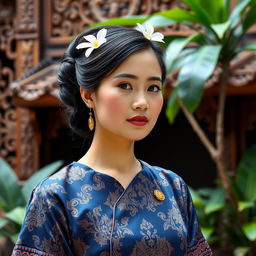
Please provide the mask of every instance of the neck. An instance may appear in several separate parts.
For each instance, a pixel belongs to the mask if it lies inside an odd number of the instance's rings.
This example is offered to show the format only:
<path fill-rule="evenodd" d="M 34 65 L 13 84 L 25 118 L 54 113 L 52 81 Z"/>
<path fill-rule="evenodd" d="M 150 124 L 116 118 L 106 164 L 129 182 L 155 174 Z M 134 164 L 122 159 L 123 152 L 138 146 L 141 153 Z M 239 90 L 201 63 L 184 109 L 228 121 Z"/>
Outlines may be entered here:
<path fill-rule="evenodd" d="M 99 133 L 95 132 L 94 137 L 91 145 L 89 149 L 83 157 L 79 161 L 89 166 L 94 169 L 98 170 L 107 169 L 111 170 L 115 170 L 122 173 L 129 172 L 132 166 L 138 166 L 139 164 L 134 154 L 134 142 L 118 137 L 109 134 Z"/>

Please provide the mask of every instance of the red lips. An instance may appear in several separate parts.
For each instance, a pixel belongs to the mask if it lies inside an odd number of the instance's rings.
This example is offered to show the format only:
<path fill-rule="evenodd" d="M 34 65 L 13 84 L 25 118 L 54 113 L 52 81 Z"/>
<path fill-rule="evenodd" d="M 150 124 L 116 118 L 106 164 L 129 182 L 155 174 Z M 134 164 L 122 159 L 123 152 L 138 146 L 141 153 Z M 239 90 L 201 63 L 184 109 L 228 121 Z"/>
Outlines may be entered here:
<path fill-rule="evenodd" d="M 133 124 L 134 125 L 139 126 L 143 126 L 147 124 L 148 120 L 149 119 L 145 116 L 135 116 L 127 120 L 129 122 Z"/>

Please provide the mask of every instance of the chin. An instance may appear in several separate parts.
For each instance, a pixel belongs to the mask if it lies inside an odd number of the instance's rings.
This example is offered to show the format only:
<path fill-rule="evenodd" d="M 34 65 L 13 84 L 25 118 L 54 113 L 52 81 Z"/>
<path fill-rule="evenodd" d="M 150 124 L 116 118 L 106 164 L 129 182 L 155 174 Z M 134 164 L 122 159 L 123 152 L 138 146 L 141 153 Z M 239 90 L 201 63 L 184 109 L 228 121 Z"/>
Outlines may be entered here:
<path fill-rule="evenodd" d="M 131 137 L 129 139 L 132 141 L 139 141 L 143 139 L 148 136 L 150 132 L 147 132 L 149 133 L 145 133 L 140 135 L 137 134 L 133 136 L 129 136 Z"/>

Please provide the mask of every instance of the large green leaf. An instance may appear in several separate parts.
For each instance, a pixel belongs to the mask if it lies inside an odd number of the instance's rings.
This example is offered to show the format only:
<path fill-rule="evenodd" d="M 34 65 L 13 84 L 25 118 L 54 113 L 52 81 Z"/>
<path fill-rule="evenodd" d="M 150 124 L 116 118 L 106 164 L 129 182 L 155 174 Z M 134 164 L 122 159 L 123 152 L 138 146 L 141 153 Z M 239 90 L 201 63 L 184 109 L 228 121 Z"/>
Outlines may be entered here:
<path fill-rule="evenodd" d="M 244 0 L 240 2 L 239 2 L 237 6 L 234 9 L 230 15 L 231 24 L 231 28 L 233 28 L 238 25 L 241 21 L 242 19 L 241 17 L 244 11 L 249 4 L 250 4 L 251 0 Z"/>
<path fill-rule="evenodd" d="M 224 23 L 218 24 L 212 24 L 211 26 L 212 28 L 216 33 L 220 39 L 222 39 L 225 33 L 228 29 L 230 25 L 231 21 L 229 20 Z"/>
<path fill-rule="evenodd" d="M 239 190 L 239 191 L 243 198 L 239 199 L 248 202 L 252 202 L 256 200 L 256 149 L 256 145 L 255 145 L 251 147 L 245 152 L 245 153 L 241 161 L 238 166 L 236 178 L 236 184 Z"/>
<path fill-rule="evenodd" d="M 224 23 L 227 19 L 228 18 L 229 6 L 229 2 L 228 2 L 225 0 L 217 0 L 211 1 L 199 0 L 199 2 L 201 6 L 204 10 L 211 18 L 212 22 L 216 24 L 220 23 Z"/>
<path fill-rule="evenodd" d="M 212 227 L 205 227 L 201 226 L 201 230 L 203 234 L 203 235 L 207 241 L 208 240 L 209 240 L 214 231 L 214 228 Z"/>
<path fill-rule="evenodd" d="M 165 62 L 167 70 L 167 73 L 171 72 L 173 69 L 173 65 L 174 61 L 180 54 L 180 53 L 187 44 L 195 40 L 200 37 L 202 37 L 202 35 L 201 33 L 197 33 L 187 37 L 183 38 L 179 38 L 177 39 L 172 41 L 168 46 L 165 53 Z"/>
<path fill-rule="evenodd" d="M 9 237 L 13 243 L 14 245 L 17 241 L 19 236 L 19 233 L 15 233 L 17 234 L 10 235 Z"/>
<path fill-rule="evenodd" d="M 8 222 L 8 220 L 1 218 L 0 219 L 0 229 L 2 229 Z"/>
<path fill-rule="evenodd" d="M 245 17 L 242 23 L 243 29 L 245 33 L 252 25 L 256 23 L 256 1 L 254 1 L 250 7 L 249 11 L 247 12 Z"/>
<path fill-rule="evenodd" d="M 198 49 L 194 48 L 186 48 L 182 50 L 182 51 L 176 59 L 174 59 L 173 63 L 169 71 L 170 73 L 178 69 L 179 69 L 186 63 L 186 59 L 188 55 L 193 54 L 194 54 L 194 52 Z"/>
<path fill-rule="evenodd" d="M 178 8 L 174 8 L 166 11 L 158 12 L 151 17 L 154 17 L 155 15 L 159 15 L 173 20 L 177 22 L 186 22 L 184 21 L 195 23 L 199 23 L 200 21 L 195 14 L 194 14 L 183 9 Z"/>
<path fill-rule="evenodd" d="M 199 0 L 183 0 L 184 3 L 193 11 L 194 11 L 196 17 L 197 15 L 199 22 L 200 23 L 207 27 L 211 27 L 210 26 L 213 22 L 211 18 L 205 10 L 203 9 Z"/>
<path fill-rule="evenodd" d="M 251 43 L 249 44 L 248 44 L 244 46 L 237 50 L 237 54 L 238 53 L 242 51 L 256 51 L 256 43 Z"/>
<path fill-rule="evenodd" d="M 239 211 L 242 211 L 246 209 L 252 208 L 254 205 L 254 203 L 253 202 L 239 201 L 238 203 L 238 207 Z"/>
<path fill-rule="evenodd" d="M 243 225 L 243 229 L 244 233 L 249 240 L 252 241 L 256 241 L 256 222 L 249 222 L 251 223 L 247 223 Z"/>
<path fill-rule="evenodd" d="M 177 101 L 177 88 L 175 88 L 174 90 L 173 88 L 171 95 L 170 94 L 166 109 L 166 115 L 170 123 L 173 123 L 176 116 L 179 110 L 179 105 Z"/>
<path fill-rule="evenodd" d="M 58 170 L 63 164 L 63 161 L 56 161 L 44 167 L 31 176 L 25 183 L 22 189 L 22 192 L 27 202 L 28 202 L 32 191 L 35 186 L 41 181 Z"/>
<path fill-rule="evenodd" d="M 205 209 L 205 213 L 208 214 L 209 214 L 216 211 L 223 209 L 225 205 L 225 193 L 224 189 L 220 188 L 219 188 L 214 191 L 214 192 L 211 196 L 209 200 L 206 205 Z"/>
<path fill-rule="evenodd" d="M 13 222 L 19 225 L 22 225 L 25 215 L 26 210 L 25 207 L 17 207 L 15 208 L 11 211 L 4 214 L 4 216 Z"/>
<path fill-rule="evenodd" d="M 178 23 L 175 20 L 168 18 L 165 17 L 160 15 L 153 15 L 153 16 L 148 18 L 143 24 L 145 24 L 150 23 L 152 26 L 157 27 L 169 26 Z"/>
<path fill-rule="evenodd" d="M 196 207 L 204 207 L 204 205 L 205 205 L 203 200 L 198 192 L 190 187 L 189 186 L 189 191 L 190 191 L 193 202 Z"/>
<path fill-rule="evenodd" d="M 234 251 L 234 256 L 244 256 L 248 255 L 249 250 L 250 252 L 250 247 L 237 247 Z"/>
<path fill-rule="evenodd" d="M 146 21 L 146 19 L 150 16 L 146 15 L 134 15 L 132 16 L 126 16 L 115 18 L 109 19 L 102 22 L 95 23 L 90 25 L 90 27 L 95 27 L 105 25 L 117 25 L 130 26 L 134 26 L 138 23 L 142 23 Z"/>
<path fill-rule="evenodd" d="M 21 192 L 21 187 L 19 186 L 19 182 L 17 177 L 15 173 L 10 166 L 4 159 L 0 158 L 0 174 L 1 172 L 0 179 L 0 201 L 2 205 L 6 205 L 5 210 L 6 211 L 8 211 L 18 206 L 22 206 L 25 205 L 25 200 Z"/>
<path fill-rule="evenodd" d="M 205 83 L 210 76 L 214 70 L 218 61 L 219 54 L 221 49 L 221 45 L 206 45 L 199 48 L 195 53 L 188 56 L 184 65 L 179 72 L 177 84 L 178 88 L 178 96 L 182 101 L 189 112 L 193 112 L 197 107 L 201 99 L 204 86 Z"/>

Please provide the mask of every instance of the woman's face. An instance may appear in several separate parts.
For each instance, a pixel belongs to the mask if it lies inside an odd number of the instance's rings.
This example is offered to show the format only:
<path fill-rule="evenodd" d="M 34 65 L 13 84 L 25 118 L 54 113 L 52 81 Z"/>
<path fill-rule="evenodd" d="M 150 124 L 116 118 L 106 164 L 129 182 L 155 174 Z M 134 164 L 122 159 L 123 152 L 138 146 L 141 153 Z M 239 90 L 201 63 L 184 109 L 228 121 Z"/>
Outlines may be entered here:
<path fill-rule="evenodd" d="M 151 49 L 137 51 L 131 55 L 113 72 L 102 80 L 96 92 L 92 93 L 91 96 L 93 103 L 94 112 L 96 123 L 95 136 L 99 132 L 104 132 L 110 135 L 113 135 L 132 141 L 140 140 L 149 134 L 156 122 L 163 104 L 162 87 L 162 72 L 158 61 L 154 53 Z"/>

